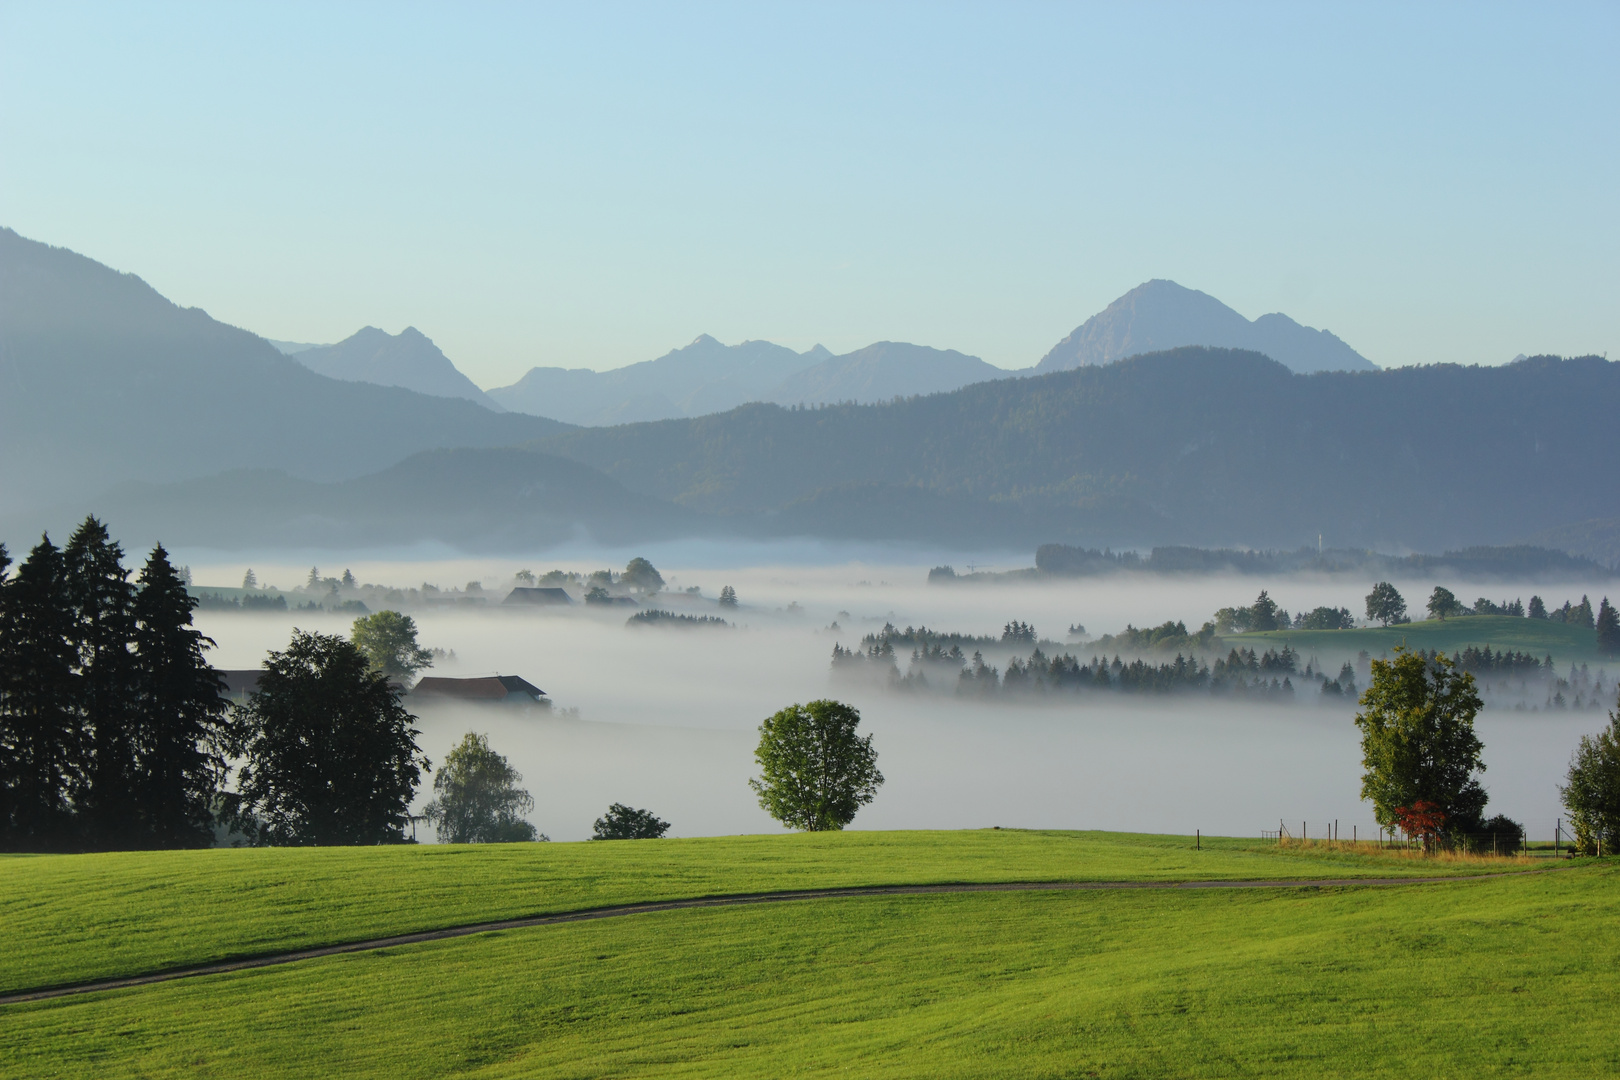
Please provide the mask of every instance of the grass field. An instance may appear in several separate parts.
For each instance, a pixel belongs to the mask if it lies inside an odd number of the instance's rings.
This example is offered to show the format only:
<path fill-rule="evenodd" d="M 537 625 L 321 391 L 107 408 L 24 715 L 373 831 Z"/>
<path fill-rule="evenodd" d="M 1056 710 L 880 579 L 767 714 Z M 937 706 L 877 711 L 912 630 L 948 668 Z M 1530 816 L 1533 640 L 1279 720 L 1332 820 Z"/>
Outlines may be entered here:
<path fill-rule="evenodd" d="M 641 901 L 817 887 L 954 882 L 1324 878 L 1478 872 L 1492 864 L 1444 864 L 1318 848 L 1279 848 L 1249 840 L 1209 839 L 1195 852 L 1190 838 L 1093 833 L 981 830 L 957 832 L 799 834 L 608 843 L 300 849 L 272 848 L 0 858 L 0 926 L 6 927 L 7 947 L 0 951 L 0 992 L 134 974 L 221 959 L 498 919 Z"/>
<path fill-rule="evenodd" d="M 1597 862 L 1556 872 L 1431 885 L 1251 891 L 1034 893 L 870 897 L 638 915 L 598 922 L 503 932 L 0 1009 L 0 1073 L 6 1076 L 401 1077 L 795 1076 L 1062 1077 L 1600 1076 L 1620 1072 L 1614 1027 L 1620 1008 L 1620 872 Z M 1246 850 L 1238 841 L 1191 853 L 1182 839 L 1008 832 L 735 838 L 706 842 L 550 846 L 555 884 L 586 873 L 595 859 L 608 866 L 573 896 L 629 889 L 638 847 L 660 853 L 665 866 L 690 862 L 713 881 L 817 883 L 853 864 L 855 877 L 891 871 L 901 880 L 965 879 L 996 871 L 1017 877 L 1049 858 L 1075 877 L 1295 876 L 1470 869 L 1474 866 L 1297 849 Z M 419 864 L 400 863 L 351 878 L 336 872 L 342 858 L 395 853 L 306 851 L 280 864 L 283 876 L 325 867 L 305 898 L 344 893 L 351 926 L 362 925 L 358 895 L 385 881 L 432 905 L 441 882 Z M 176 929 L 260 918 L 228 897 L 254 863 L 212 863 L 190 905 L 159 905 Z M 514 874 L 506 851 L 462 849 L 448 860 L 498 901 L 497 881 Z M 16 934 L 8 942 L 31 948 L 44 922 Z M 89 899 L 85 888 L 54 895 L 58 905 Z M 142 856 L 130 856 L 111 876 L 130 877 Z M 152 909 L 148 892 L 132 891 L 131 904 Z"/>
<path fill-rule="evenodd" d="M 1592 629 L 1543 620 L 1503 616 L 1472 616 L 1441 621 L 1429 620 L 1399 626 L 1332 631 L 1282 631 L 1254 632 L 1223 639 L 1225 645 L 1235 648 L 1239 644 L 1258 649 L 1287 643 L 1300 652 L 1340 658 L 1365 650 L 1376 658 L 1404 643 L 1413 649 L 1436 649 L 1455 654 L 1470 645 L 1529 653 L 1541 659 L 1550 653 L 1563 670 L 1568 663 L 1602 661 L 1596 649 L 1596 632 Z"/>

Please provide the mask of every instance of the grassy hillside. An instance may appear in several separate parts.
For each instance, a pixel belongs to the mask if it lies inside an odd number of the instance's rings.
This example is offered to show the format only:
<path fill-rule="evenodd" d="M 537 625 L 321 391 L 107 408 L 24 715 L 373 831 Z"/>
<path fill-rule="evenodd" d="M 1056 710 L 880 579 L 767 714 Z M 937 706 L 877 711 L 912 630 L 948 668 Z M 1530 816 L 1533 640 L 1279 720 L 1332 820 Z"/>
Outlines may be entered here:
<path fill-rule="evenodd" d="M 1612 1037 L 1620 999 L 1620 939 L 1598 931 L 1620 918 L 1620 873 L 1598 864 L 1555 873 L 1429 886 L 1251 892 L 1050 893 L 862 898 L 654 914 L 438 942 L 3 1009 L 0 1073 L 19 1076 L 528 1077 L 649 1076 L 1079 1077 L 1442 1077 L 1466 1074 L 1584 1077 L 1613 1074 L 1620 1062 Z M 1064 838 L 1031 836 L 1014 841 L 1039 845 Z"/>
<path fill-rule="evenodd" d="M 1248 633 L 1224 639 L 1227 645 L 1261 648 L 1288 644 L 1301 653 L 1338 657 L 1365 650 L 1376 658 L 1404 643 L 1411 649 L 1439 649 L 1451 654 L 1472 645 L 1530 653 L 1541 659 L 1550 653 L 1561 667 L 1571 662 L 1603 661 L 1596 650 L 1596 630 L 1543 620 L 1504 616 L 1472 616 L 1441 621 L 1429 620 L 1401 626 L 1332 631 L 1281 631 Z"/>
<path fill-rule="evenodd" d="M 989 831 L 806 834 L 607 843 L 302 849 L 249 849 L 63 856 L 14 856 L 0 860 L 0 924 L 7 928 L 8 946 L 0 955 L 0 991 L 140 973 L 214 960 L 511 917 L 641 901 L 816 887 L 949 882 L 1326 878 L 1428 874 L 1435 864 L 1398 857 L 1281 849 L 1246 840 L 1210 840 L 1197 852 L 1186 838 L 1095 833 Z M 1458 864 L 1442 872 L 1477 872 L 1480 867 Z"/>

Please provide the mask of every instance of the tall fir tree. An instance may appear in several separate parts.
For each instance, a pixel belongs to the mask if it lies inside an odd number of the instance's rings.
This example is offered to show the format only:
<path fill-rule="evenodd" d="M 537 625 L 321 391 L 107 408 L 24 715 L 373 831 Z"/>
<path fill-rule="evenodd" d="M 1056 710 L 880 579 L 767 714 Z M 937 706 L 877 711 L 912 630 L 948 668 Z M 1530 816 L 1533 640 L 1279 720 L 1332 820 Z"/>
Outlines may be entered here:
<path fill-rule="evenodd" d="M 63 548 L 64 573 L 72 623 L 70 634 L 78 668 L 77 701 L 86 754 L 74 799 L 77 823 L 85 846 L 100 848 L 135 847 L 139 806 L 136 790 L 136 753 L 134 665 L 131 647 L 134 636 L 134 589 L 122 561 L 124 552 L 94 516 L 86 518 Z"/>
<path fill-rule="evenodd" d="M 205 660 L 204 651 L 215 643 L 192 626 L 192 612 L 197 603 L 160 544 L 153 549 L 139 577 L 139 588 L 133 603 L 136 736 L 137 752 L 133 794 L 138 810 L 138 841 L 146 847 L 207 847 L 213 840 L 214 803 L 225 777 L 226 765 L 219 752 L 227 710 L 222 676 Z"/>
<path fill-rule="evenodd" d="M 1597 641 L 1598 651 L 1605 655 L 1620 655 L 1620 615 L 1605 596 L 1601 602 L 1596 621 Z"/>
<path fill-rule="evenodd" d="M 9 850 L 48 850 L 76 846 L 71 799 L 83 770 L 84 748 L 77 698 L 72 616 L 62 552 L 45 536 L 6 584 L 0 618 L 0 740 L 0 845 Z"/>

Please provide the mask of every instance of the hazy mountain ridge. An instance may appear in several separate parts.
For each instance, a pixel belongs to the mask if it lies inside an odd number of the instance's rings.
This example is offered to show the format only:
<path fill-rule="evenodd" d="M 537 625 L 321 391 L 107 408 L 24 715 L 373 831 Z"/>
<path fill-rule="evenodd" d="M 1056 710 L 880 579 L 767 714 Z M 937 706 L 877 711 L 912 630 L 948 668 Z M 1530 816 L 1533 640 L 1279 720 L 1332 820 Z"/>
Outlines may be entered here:
<path fill-rule="evenodd" d="M 815 364 L 829 354 L 820 345 L 802 354 L 767 341 L 747 341 L 728 347 L 705 333 L 689 344 L 655 359 L 604 372 L 536 366 L 511 386 L 490 389 L 488 396 L 509 410 L 565 420 L 570 423 L 597 425 L 671 418 L 723 411 L 760 396 L 787 376 Z"/>
<path fill-rule="evenodd" d="M 781 405 L 837 403 L 841 402 L 874 403 L 899 397 L 952 391 L 976 382 L 1008 377 L 1011 373 L 979 359 L 953 350 L 942 350 L 906 343 L 882 341 L 850 353 L 834 357 L 790 375 L 760 400 Z"/>
<path fill-rule="evenodd" d="M 433 342 L 414 327 L 407 327 L 396 336 L 374 327 L 367 326 L 343 341 L 332 345 L 303 347 L 290 352 L 278 345 L 279 349 L 316 373 L 339 380 L 405 388 L 433 396 L 467 399 L 499 413 L 506 411 L 458 369 Z"/>
<path fill-rule="evenodd" d="M 565 458 L 519 448 L 434 450 L 416 454 L 387 469 L 362 477 L 327 484 L 299 479 L 277 470 L 239 470 L 168 485 L 129 484 L 98 501 L 96 510 L 136 547 L 158 541 L 224 548 L 266 547 L 378 547 L 434 541 L 470 550 L 530 550 L 587 536 L 601 543 L 615 544 L 714 531 L 701 517 L 663 501 L 635 494 L 591 467 Z"/>
<path fill-rule="evenodd" d="M 1337 546 L 1429 549 L 1519 540 L 1529 521 L 1576 521 L 1620 495 L 1620 477 L 1592 465 L 1612 457 L 1612 418 L 1620 408 L 1620 366 L 1598 358 L 1539 358 L 1502 368 L 1441 366 L 1303 376 L 1255 353 L 1186 347 L 1097 367 L 978 384 L 953 392 L 877 406 L 840 406 L 801 411 L 754 404 L 717 416 L 562 433 L 534 445 L 590 463 L 636 490 L 698 509 L 729 515 L 799 516 L 810 533 L 818 518 L 803 508 L 825 502 L 822 521 L 838 519 L 836 491 L 860 490 L 871 514 L 839 525 L 839 535 L 892 535 L 874 485 L 909 507 L 923 494 L 938 508 L 913 520 L 912 537 L 938 540 L 989 526 L 963 523 L 964 515 L 985 516 L 1022 535 L 1021 519 L 1048 530 L 1042 541 L 1082 540 L 1120 544 L 1188 543 L 1294 547 L 1325 535 Z M 1492 450 L 1486 462 L 1472 433 L 1488 433 Z"/>
<path fill-rule="evenodd" d="M 1049 351 L 1034 369 L 1040 373 L 1108 363 L 1133 355 L 1195 345 L 1258 351 L 1296 372 L 1377 370 L 1376 366 L 1330 332 L 1306 327 L 1279 313 L 1263 315 L 1252 322 L 1210 295 L 1157 278 L 1132 289 L 1081 325 Z"/>
<path fill-rule="evenodd" d="M 384 468 L 419 450 L 440 446 L 509 446 L 565 427 L 547 419 L 496 414 L 467 401 L 424 396 L 407 390 L 332 380 L 311 371 L 254 334 L 216 321 L 200 310 L 179 308 L 133 274 L 120 273 L 76 253 L 25 239 L 9 229 L 0 229 L 0 451 L 8 467 L 0 477 L 0 503 L 8 520 L 25 520 L 49 507 L 77 505 L 122 481 L 170 481 L 235 468 L 277 468 L 314 479 L 340 479 Z"/>
<path fill-rule="evenodd" d="M 585 369 L 533 368 L 513 386 L 491 389 L 488 395 L 508 409 L 594 426 L 697 416 L 726 411 L 747 403 L 818 404 L 845 401 L 869 403 L 898 396 L 949 391 L 976 381 L 1007 376 L 1009 372 L 956 351 L 885 341 L 836 357 L 820 344 L 801 354 L 766 341 L 748 341 L 730 347 L 705 334 L 690 344 L 657 359 L 599 373 Z"/>

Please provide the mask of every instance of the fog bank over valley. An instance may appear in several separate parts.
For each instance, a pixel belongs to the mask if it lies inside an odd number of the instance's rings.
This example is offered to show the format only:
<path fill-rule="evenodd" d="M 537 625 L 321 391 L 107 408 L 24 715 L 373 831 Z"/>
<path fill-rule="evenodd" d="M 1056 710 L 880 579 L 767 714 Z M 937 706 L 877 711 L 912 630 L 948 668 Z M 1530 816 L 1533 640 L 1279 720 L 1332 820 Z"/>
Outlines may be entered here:
<path fill-rule="evenodd" d="M 747 786 L 759 721 L 789 703 L 831 696 L 856 704 L 874 737 L 887 783 L 855 828 L 1054 827 L 1256 835 L 1279 820 L 1373 830 L 1370 808 L 1358 799 L 1360 765 L 1353 697 L 1326 700 L 1298 673 L 1291 703 L 1226 699 L 1198 693 L 1159 695 L 1094 694 L 1026 700 L 964 698 L 945 684 L 920 693 L 835 678 L 829 660 L 835 645 L 852 650 L 887 624 L 999 639 L 1010 621 L 1030 624 L 1038 638 L 1087 661 L 1098 636 L 1179 620 L 1194 631 L 1219 608 L 1250 603 L 1259 588 L 1293 612 L 1331 605 L 1360 614 L 1370 582 L 1343 577 L 1119 577 L 974 586 L 929 586 L 926 564 L 882 562 L 723 566 L 721 548 L 700 548 L 693 564 L 659 563 L 665 590 L 636 604 L 515 610 L 501 605 L 517 570 L 589 573 L 625 564 L 618 552 L 564 560 L 378 560 L 320 566 L 323 577 L 350 570 L 356 581 L 441 590 L 410 609 L 424 646 L 445 651 L 428 676 L 519 675 L 544 690 L 554 704 L 550 711 L 459 704 L 420 706 L 423 750 L 436 762 L 468 731 L 480 732 L 522 772 L 536 805 L 530 819 L 554 840 L 580 840 L 613 801 L 652 809 L 684 836 L 775 831 Z M 1575 742 L 1604 718 L 1598 711 L 1520 711 L 1492 706 L 1479 717 L 1492 809 L 1522 819 L 1539 838 L 1561 813 L 1556 788 Z M 353 612 L 295 610 L 302 594 L 289 593 L 292 611 L 198 611 L 198 623 L 218 644 L 210 659 L 225 669 L 257 667 L 267 649 L 285 647 L 292 626 L 346 635 Z M 1437 583 L 1465 596 L 1579 598 L 1601 582 L 1476 583 L 1430 579 L 1394 582 L 1416 609 Z M 651 608 L 723 618 L 731 627 L 626 626 L 630 614 Z M 191 558 L 195 588 L 241 583 L 247 564 L 204 560 L 201 551 Z M 258 582 L 303 585 L 310 567 L 273 562 L 252 566 Z M 1330 676 L 1354 657 L 1300 651 L 1299 668 L 1309 660 Z M 1027 644 L 986 646 L 984 660 L 1004 668 Z M 729 584 L 740 606 L 721 609 L 715 599 Z M 418 805 L 432 796 L 429 781 L 418 791 Z"/>

